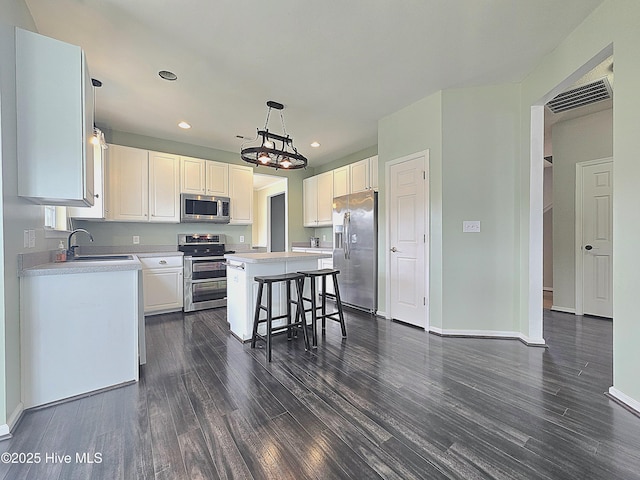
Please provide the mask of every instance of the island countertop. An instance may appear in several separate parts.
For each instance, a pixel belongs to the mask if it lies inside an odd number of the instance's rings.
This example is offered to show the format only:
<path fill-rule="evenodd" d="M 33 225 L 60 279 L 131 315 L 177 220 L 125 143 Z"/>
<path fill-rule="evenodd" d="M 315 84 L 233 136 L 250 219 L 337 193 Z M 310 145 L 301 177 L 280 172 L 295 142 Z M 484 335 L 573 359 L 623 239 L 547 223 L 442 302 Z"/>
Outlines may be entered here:
<path fill-rule="evenodd" d="M 225 259 L 232 261 L 248 263 L 272 263 L 291 262 L 315 260 L 325 258 L 331 258 L 332 254 L 317 252 L 319 253 L 291 252 L 264 252 L 260 253 L 238 252 L 239 253 L 227 254 L 224 255 Z"/>

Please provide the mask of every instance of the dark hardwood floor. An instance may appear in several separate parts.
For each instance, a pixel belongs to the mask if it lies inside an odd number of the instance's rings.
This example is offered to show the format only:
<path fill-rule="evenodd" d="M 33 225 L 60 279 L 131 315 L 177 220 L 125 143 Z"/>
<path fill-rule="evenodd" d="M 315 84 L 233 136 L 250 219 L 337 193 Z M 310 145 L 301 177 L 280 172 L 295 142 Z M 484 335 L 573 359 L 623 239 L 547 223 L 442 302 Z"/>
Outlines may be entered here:
<path fill-rule="evenodd" d="M 348 339 L 341 338 L 338 324 L 330 324 L 325 338 L 320 337 L 318 351 L 305 352 L 301 340 L 288 342 L 282 337 L 273 342 L 273 362 L 266 366 L 263 349 L 253 350 L 231 337 L 226 327 L 224 308 L 191 314 L 168 314 L 147 319 L 148 360 L 139 383 L 67 403 L 26 413 L 13 438 L 0 443 L 0 452 L 41 454 L 41 464 L 0 464 L 0 478 L 13 479 L 260 479 L 352 478 L 427 479 L 435 478 L 566 479 L 640 479 L 640 419 L 603 396 L 612 382 L 612 325 L 609 321 L 545 311 L 545 336 L 550 348 L 532 348 L 512 340 L 443 338 L 403 325 L 352 313 L 347 314 Z M 84 453 L 99 463 L 77 463 L 75 455 Z M 71 456 L 71 462 L 45 461 L 54 454 Z"/>

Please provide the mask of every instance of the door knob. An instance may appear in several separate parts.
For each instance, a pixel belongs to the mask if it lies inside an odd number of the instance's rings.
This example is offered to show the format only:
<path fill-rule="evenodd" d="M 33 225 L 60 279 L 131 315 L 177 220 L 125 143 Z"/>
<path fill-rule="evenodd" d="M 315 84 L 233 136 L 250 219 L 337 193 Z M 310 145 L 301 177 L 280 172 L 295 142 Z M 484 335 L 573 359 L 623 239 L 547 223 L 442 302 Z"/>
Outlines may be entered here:
<path fill-rule="evenodd" d="M 393 247 L 389 250 L 392 252 L 396 252 L 398 251 L 396 247 Z"/>
<path fill-rule="evenodd" d="M 593 246 L 591 245 L 587 245 L 583 248 L 588 251 L 593 249 Z"/>

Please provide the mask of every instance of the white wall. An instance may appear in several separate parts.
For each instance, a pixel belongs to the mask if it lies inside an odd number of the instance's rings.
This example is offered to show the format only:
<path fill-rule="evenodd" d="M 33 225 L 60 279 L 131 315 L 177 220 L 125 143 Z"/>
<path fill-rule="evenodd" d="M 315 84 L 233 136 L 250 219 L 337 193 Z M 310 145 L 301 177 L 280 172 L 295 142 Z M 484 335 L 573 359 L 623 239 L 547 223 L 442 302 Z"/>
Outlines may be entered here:
<path fill-rule="evenodd" d="M 554 207 L 553 226 L 553 250 L 554 306 L 570 310 L 575 309 L 575 181 L 576 163 L 591 160 L 610 157 L 613 155 L 613 109 L 557 123 L 553 127 L 553 186 Z"/>
<path fill-rule="evenodd" d="M 7 433 L 7 421 L 13 420 L 21 406 L 19 312 L 19 284 L 17 274 L 17 254 L 27 251 L 23 247 L 23 229 L 33 229 L 37 230 L 36 248 L 28 251 L 46 250 L 55 246 L 53 241 L 44 240 L 43 227 L 44 214 L 42 208 L 17 197 L 16 122 L 15 53 L 15 25 L 35 31 L 35 25 L 23 0 L 2 0 L 0 4 L 0 102 L 2 177 L 2 206 L 1 211 L 2 225 L 0 262 L 3 270 L 0 303 L 0 354 L 2 368 L 0 372 L 0 435 Z"/>
<path fill-rule="evenodd" d="M 615 61 L 615 91 L 613 103 L 613 156 L 615 160 L 614 181 L 614 288 L 613 299 L 614 303 L 613 388 L 640 407 L 640 385 L 637 374 L 637 367 L 640 363 L 640 323 L 637 319 L 637 287 L 640 283 L 640 251 L 637 247 L 637 240 L 640 236 L 640 225 L 638 215 L 640 172 L 638 122 L 640 103 L 637 87 L 640 83 L 640 65 L 636 49 L 640 42 L 640 3 L 636 0 L 606 0 L 570 35 L 539 64 L 523 83 L 522 144 L 520 171 L 521 236 L 520 241 L 521 266 L 519 282 L 522 287 L 520 317 L 524 320 L 523 328 L 529 328 L 528 308 L 533 290 L 526 287 L 529 283 L 528 259 L 538 246 L 529 244 L 530 200 L 530 137 L 531 125 L 530 116 L 523 111 L 557 93 L 559 84 L 567 86 L 610 54 L 612 44 Z"/>
<path fill-rule="evenodd" d="M 520 90 L 518 85 L 501 85 L 485 87 L 444 91 L 442 95 L 443 137 L 442 171 L 443 293 L 443 331 L 456 331 L 517 332 L 518 325 L 514 315 L 517 303 L 516 289 L 513 280 L 516 270 L 515 229 L 517 212 L 514 205 L 515 160 L 519 151 L 518 131 L 520 112 Z M 480 220 L 481 234 L 462 233 L 463 220 Z"/>

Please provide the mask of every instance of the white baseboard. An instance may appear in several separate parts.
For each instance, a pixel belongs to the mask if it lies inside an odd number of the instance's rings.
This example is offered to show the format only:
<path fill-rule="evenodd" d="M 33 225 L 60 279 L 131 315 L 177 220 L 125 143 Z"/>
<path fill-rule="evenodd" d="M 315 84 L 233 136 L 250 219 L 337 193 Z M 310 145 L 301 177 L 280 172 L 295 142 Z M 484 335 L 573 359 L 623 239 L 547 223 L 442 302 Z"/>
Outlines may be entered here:
<path fill-rule="evenodd" d="M 379 317 L 386 318 L 384 319 L 390 320 L 390 317 L 386 312 L 378 310 L 377 312 L 376 310 L 376 316 Z"/>
<path fill-rule="evenodd" d="M 24 408 L 23 404 L 20 402 L 9 417 L 6 424 L 0 426 L 0 440 L 6 437 L 10 438 L 11 433 L 23 414 Z"/>
<path fill-rule="evenodd" d="M 608 391 L 609 395 L 629 408 L 634 411 L 636 415 L 640 415 L 640 403 L 612 386 Z"/>
<path fill-rule="evenodd" d="M 575 314 L 575 308 L 562 307 L 554 305 L 552 305 L 551 310 L 565 313 Z"/>
<path fill-rule="evenodd" d="M 518 340 L 529 346 L 546 346 L 546 342 L 542 338 L 538 339 L 531 339 L 520 332 L 508 331 L 496 331 L 474 330 L 450 330 L 432 326 L 427 330 L 431 333 L 445 337 L 468 337 L 475 338 L 498 339 L 509 339 Z"/>

